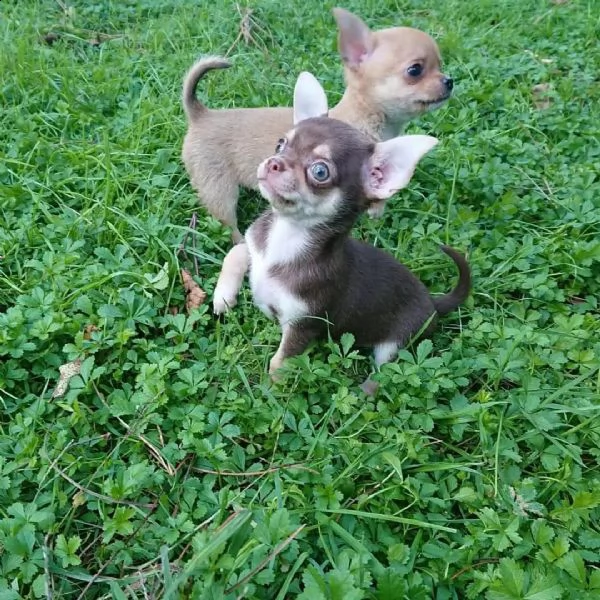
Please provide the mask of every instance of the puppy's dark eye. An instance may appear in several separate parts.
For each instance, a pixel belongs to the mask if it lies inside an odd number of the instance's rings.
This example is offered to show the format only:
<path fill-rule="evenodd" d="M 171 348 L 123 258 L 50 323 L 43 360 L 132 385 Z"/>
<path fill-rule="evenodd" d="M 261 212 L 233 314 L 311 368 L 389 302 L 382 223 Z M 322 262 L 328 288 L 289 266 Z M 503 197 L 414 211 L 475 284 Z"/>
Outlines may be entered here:
<path fill-rule="evenodd" d="M 286 141 L 284 138 L 280 138 L 277 143 L 275 150 L 275 153 L 278 154 L 282 152 L 285 146 Z"/>
<path fill-rule="evenodd" d="M 411 77 L 418 77 L 422 74 L 423 70 L 423 66 L 420 64 L 416 63 L 410 66 L 409 66 L 407 70 L 407 74 Z"/>
<path fill-rule="evenodd" d="M 323 162 L 314 162 L 310 167 L 310 174 L 314 181 L 318 183 L 323 183 L 327 181 L 330 177 L 330 171 L 328 166 Z"/>

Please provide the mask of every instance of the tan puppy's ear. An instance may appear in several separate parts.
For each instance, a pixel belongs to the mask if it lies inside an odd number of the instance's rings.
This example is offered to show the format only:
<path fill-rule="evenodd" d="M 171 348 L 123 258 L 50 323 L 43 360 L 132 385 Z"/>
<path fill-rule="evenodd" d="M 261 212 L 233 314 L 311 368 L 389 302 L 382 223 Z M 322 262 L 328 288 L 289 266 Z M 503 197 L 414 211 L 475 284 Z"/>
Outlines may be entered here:
<path fill-rule="evenodd" d="M 364 178 L 363 185 L 366 196 L 370 199 L 385 200 L 408 184 L 420 159 L 439 142 L 436 138 L 424 135 L 408 135 L 397 137 L 387 141 L 376 144 L 374 152 L 368 162 Z"/>
<path fill-rule="evenodd" d="M 373 53 L 374 46 L 372 34 L 368 26 L 358 17 L 346 10 L 341 8 L 333 8 L 333 14 L 338 26 L 339 33 L 338 38 L 338 49 L 344 63 L 351 69 L 355 69 Z"/>
<path fill-rule="evenodd" d="M 296 82 L 294 90 L 293 111 L 293 121 L 295 126 L 301 121 L 309 118 L 327 116 L 328 110 L 327 98 L 324 90 L 318 80 L 310 73 L 306 71 L 300 73 Z"/>

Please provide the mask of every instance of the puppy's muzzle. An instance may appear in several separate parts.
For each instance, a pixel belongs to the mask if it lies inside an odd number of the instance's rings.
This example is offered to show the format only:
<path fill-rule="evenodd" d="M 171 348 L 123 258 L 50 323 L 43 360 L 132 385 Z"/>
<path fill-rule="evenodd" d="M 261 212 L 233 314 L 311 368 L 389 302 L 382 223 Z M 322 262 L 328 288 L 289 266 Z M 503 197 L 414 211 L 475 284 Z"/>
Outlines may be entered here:
<path fill-rule="evenodd" d="M 452 78 L 444 76 L 442 79 L 442 83 L 449 93 L 450 92 L 451 92 L 454 86 L 454 82 Z"/>

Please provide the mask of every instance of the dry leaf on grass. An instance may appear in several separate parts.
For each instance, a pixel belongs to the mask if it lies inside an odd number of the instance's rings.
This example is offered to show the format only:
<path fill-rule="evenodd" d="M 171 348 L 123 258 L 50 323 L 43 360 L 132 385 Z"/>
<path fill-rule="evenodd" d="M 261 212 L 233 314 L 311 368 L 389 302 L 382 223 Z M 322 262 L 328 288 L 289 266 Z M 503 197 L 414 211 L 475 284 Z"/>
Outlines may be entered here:
<path fill-rule="evenodd" d="M 72 507 L 77 508 L 82 505 L 86 503 L 86 498 L 84 492 L 80 491 L 76 492 L 72 499 Z"/>
<path fill-rule="evenodd" d="M 546 92 L 550 90 L 550 84 L 548 83 L 541 83 L 533 86 L 532 90 L 534 94 L 541 94 Z"/>
<path fill-rule="evenodd" d="M 528 500 L 521 495 L 511 486 L 509 489 L 509 493 L 511 498 L 515 504 L 515 512 L 521 516 L 528 516 L 531 514 L 535 514 L 542 517 L 542 507 L 539 503 Z"/>
<path fill-rule="evenodd" d="M 52 45 L 61 38 L 60 34 L 58 34 L 53 32 L 49 32 L 42 36 L 42 40 L 47 44 L 51 46 Z"/>
<path fill-rule="evenodd" d="M 185 291 L 186 291 L 186 301 L 185 305 L 188 313 L 202 305 L 206 298 L 206 293 L 193 279 L 187 270 L 182 269 L 181 274 Z"/>
<path fill-rule="evenodd" d="M 64 364 L 59 367 L 60 376 L 55 389 L 52 394 L 52 398 L 62 397 L 67 390 L 70 379 L 74 376 L 80 373 L 81 364 L 81 360 L 77 358 L 77 360 Z"/>
<path fill-rule="evenodd" d="M 549 98 L 548 98 L 547 94 L 550 89 L 550 84 L 546 83 L 542 83 L 533 86 L 532 90 L 533 98 L 533 102 L 536 108 L 541 110 L 549 108 L 551 103 Z"/>
<path fill-rule="evenodd" d="M 87 340 L 91 339 L 91 337 L 92 333 L 99 330 L 97 326 L 93 324 L 88 324 L 84 329 L 83 339 Z"/>
<path fill-rule="evenodd" d="M 525 52 L 531 56 L 536 60 L 538 60 L 543 63 L 546 64 L 551 64 L 555 61 L 554 60 L 553 58 L 549 58 L 541 57 L 536 53 L 530 49 L 526 49 Z"/>

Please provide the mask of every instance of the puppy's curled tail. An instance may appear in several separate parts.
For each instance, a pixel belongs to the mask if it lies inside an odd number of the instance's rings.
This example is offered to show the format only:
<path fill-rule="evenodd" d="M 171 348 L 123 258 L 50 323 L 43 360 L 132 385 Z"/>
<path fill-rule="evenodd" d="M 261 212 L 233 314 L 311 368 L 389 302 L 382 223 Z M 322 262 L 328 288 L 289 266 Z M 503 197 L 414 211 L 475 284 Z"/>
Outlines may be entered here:
<path fill-rule="evenodd" d="M 208 70 L 229 68 L 232 64 L 223 58 L 214 56 L 204 58 L 195 63 L 189 70 L 184 78 L 182 100 L 185 111 L 189 120 L 192 120 L 198 117 L 208 110 L 207 107 L 198 100 L 195 93 L 198 82 Z"/>
<path fill-rule="evenodd" d="M 470 268 L 464 256 L 459 252 L 448 246 L 440 246 L 441 250 L 450 257 L 454 261 L 458 268 L 459 274 L 459 280 L 455 288 L 447 294 L 433 299 L 434 305 L 439 315 L 444 315 L 454 310 L 465 301 L 469 294 L 471 286 L 471 277 Z"/>

